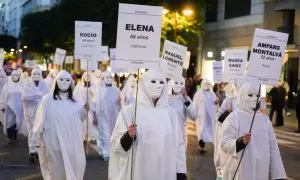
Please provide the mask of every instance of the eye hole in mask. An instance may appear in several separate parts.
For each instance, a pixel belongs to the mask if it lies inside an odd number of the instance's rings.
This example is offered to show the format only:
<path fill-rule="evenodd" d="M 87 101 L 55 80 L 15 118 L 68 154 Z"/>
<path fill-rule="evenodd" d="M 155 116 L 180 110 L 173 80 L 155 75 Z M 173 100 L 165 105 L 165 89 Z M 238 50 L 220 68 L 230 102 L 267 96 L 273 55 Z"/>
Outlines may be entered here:
<path fill-rule="evenodd" d="M 182 85 L 183 85 L 183 83 L 179 83 Z"/>
<path fill-rule="evenodd" d="M 162 81 L 160 81 L 160 84 L 164 84 L 164 82 Z"/>
<path fill-rule="evenodd" d="M 178 83 L 179 82 L 175 82 L 176 86 Z"/>

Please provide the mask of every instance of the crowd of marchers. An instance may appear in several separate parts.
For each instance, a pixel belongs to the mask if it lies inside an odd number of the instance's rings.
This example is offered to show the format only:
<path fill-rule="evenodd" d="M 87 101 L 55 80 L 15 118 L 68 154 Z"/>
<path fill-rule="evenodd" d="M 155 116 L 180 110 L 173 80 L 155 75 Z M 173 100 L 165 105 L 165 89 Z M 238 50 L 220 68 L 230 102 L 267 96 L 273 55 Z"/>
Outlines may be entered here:
<path fill-rule="evenodd" d="M 28 137 L 28 143 L 30 160 L 33 164 L 39 161 L 42 175 L 45 180 L 83 180 L 86 164 L 85 143 L 96 144 L 97 150 L 102 159 L 109 162 L 108 175 L 108 180 L 185 180 L 187 172 L 186 157 L 187 139 L 185 129 L 185 123 L 188 118 L 194 121 L 201 154 L 206 153 L 206 144 L 211 142 L 214 146 L 214 161 L 218 179 L 231 180 L 250 180 L 287 179 L 273 127 L 269 117 L 265 114 L 266 104 L 264 100 L 260 95 L 260 86 L 252 83 L 218 85 L 214 87 L 210 81 L 197 76 L 194 80 L 181 78 L 167 79 L 163 73 L 155 70 L 149 70 L 140 75 L 132 74 L 127 77 L 121 88 L 115 86 L 112 72 L 99 70 L 84 72 L 80 82 L 75 83 L 70 73 L 64 70 L 58 71 L 52 70 L 44 80 L 41 69 L 35 67 L 28 76 L 19 69 L 14 69 L 8 77 L 4 70 L 0 70 L 0 116 L 3 132 L 7 135 L 8 143 L 12 146 L 17 143 L 18 135 L 21 134 Z M 277 93 L 282 91 L 273 90 L 270 94 Z"/>

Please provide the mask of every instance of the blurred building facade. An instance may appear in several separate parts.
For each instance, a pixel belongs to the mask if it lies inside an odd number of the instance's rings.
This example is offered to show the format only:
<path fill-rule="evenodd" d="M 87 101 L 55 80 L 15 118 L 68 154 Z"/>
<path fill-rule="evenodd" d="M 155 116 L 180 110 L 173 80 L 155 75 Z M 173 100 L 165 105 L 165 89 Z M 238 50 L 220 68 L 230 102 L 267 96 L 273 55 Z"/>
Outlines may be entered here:
<path fill-rule="evenodd" d="M 197 63 L 197 73 L 212 80 L 212 65 L 214 61 L 224 60 L 225 51 L 223 50 L 231 48 L 248 48 L 250 51 L 252 44 L 252 40 L 255 28 L 261 28 L 276 31 L 288 33 L 289 35 L 288 45 L 286 51 L 282 76 L 282 80 L 286 80 L 290 85 L 291 91 L 297 91 L 298 79 L 300 79 L 300 65 L 299 61 L 300 53 L 300 0 L 216 0 L 206 9 L 205 16 L 206 14 L 204 27 L 205 31 L 205 36 L 200 39 L 199 51 Z"/>

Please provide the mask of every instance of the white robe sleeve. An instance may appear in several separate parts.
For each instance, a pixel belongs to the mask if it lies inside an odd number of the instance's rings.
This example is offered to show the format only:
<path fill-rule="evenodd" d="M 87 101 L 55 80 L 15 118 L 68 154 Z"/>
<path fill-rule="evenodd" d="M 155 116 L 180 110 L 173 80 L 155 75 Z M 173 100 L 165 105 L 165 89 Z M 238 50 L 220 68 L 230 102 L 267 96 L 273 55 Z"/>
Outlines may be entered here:
<path fill-rule="evenodd" d="M 3 88 L 0 95 L 0 109 L 5 109 L 5 102 L 7 94 L 7 90 L 8 86 L 7 88 L 7 83 L 6 83 Z"/>
<path fill-rule="evenodd" d="M 178 151 L 177 152 L 177 162 L 176 160 L 177 173 L 182 173 L 186 174 L 187 170 L 186 163 L 186 148 L 184 140 L 182 134 L 181 129 L 179 124 L 179 120 L 177 115 L 174 109 L 171 108 L 170 111 L 171 116 L 173 125 L 173 130 L 175 134 L 175 140 L 177 140 L 177 143 L 176 141 Z"/>
<path fill-rule="evenodd" d="M 39 147 L 41 145 L 41 141 L 42 135 L 44 129 L 44 125 L 46 116 L 47 105 L 46 107 L 47 102 L 46 102 L 48 98 L 47 97 L 49 96 L 45 96 L 41 101 L 39 105 L 38 106 L 35 118 L 33 129 L 32 142 L 31 146 Z"/>
<path fill-rule="evenodd" d="M 287 179 L 286 173 L 284 167 L 281 157 L 280 152 L 278 146 L 277 140 L 271 123 L 268 119 L 269 129 L 269 135 L 270 153 L 270 169 L 271 179 Z"/>
<path fill-rule="evenodd" d="M 222 126 L 222 131 L 221 148 L 224 153 L 237 157 L 243 151 L 236 153 L 236 142 L 239 137 L 237 137 L 238 135 L 238 123 L 237 114 L 234 112 L 230 114 L 223 123 Z"/>
<path fill-rule="evenodd" d="M 195 106 L 195 105 L 189 97 L 188 96 L 188 100 L 190 103 L 189 107 L 185 107 L 186 115 L 187 117 L 193 120 L 195 120 L 197 116 L 197 112 Z"/>
<path fill-rule="evenodd" d="M 200 91 L 197 91 L 194 96 L 193 101 L 194 108 L 196 109 L 196 115 L 195 113 L 196 117 L 195 119 L 200 116 L 200 110 L 199 112 L 200 106 L 199 101 L 200 95 Z"/>

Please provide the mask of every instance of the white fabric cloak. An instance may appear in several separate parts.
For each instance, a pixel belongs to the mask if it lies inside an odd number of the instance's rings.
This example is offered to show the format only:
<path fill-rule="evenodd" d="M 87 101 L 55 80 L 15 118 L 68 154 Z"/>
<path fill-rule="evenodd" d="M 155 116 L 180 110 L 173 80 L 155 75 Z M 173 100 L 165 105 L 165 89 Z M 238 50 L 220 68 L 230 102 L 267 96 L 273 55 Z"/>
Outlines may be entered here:
<path fill-rule="evenodd" d="M 211 90 L 208 91 L 201 89 L 194 95 L 193 103 L 194 102 L 196 110 L 198 111 L 197 117 L 195 122 L 196 126 L 196 130 L 198 139 L 199 142 L 201 140 L 208 143 L 209 142 L 213 142 L 213 139 L 215 122 L 217 107 L 215 103 L 216 99 L 216 97 L 215 93 Z"/>
<path fill-rule="evenodd" d="M 52 92 L 43 97 L 38 107 L 33 130 L 33 145 L 40 148 L 38 148 L 39 158 L 42 174 L 45 180 L 83 180 L 86 163 L 85 154 L 82 139 L 82 130 L 83 110 L 84 112 L 83 104 L 78 101 L 74 102 L 68 99 L 58 99 L 56 101 L 53 97 L 53 92 Z M 56 78 L 63 74 L 67 74 L 67 71 L 61 71 Z"/>
<path fill-rule="evenodd" d="M 0 70 L 0 94 L 5 84 L 7 83 L 8 79 L 6 74 L 4 70 L 2 70 L 4 69 Z M 0 123 L 4 124 L 3 123 L 4 119 L 4 114 L 1 110 L 0 113 Z"/>
<path fill-rule="evenodd" d="M 38 105 L 43 96 L 47 94 L 49 91 L 49 89 L 47 85 L 44 80 L 40 80 L 38 86 L 35 85 L 33 80 L 30 78 L 25 82 L 22 94 L 23 107 L 24 111 L 24 119 L 26 124 L 28 136 L 28 138 L 29 152 L 32 153 L 36 152 L 36 148 L 32 145 L 32 136 L 33 132 L 32 131 L 36 113 Z"/>
<path fill-rule="evenodd" d="M 177 115 L 173 108 L 169 107 L 168 100 L 166 82 L 163 92 L 156 105 L 154 105 L 151 99 L 146 92 L 143 80 L 145 75 L 152 75 L 159 72 L 152 72 L 149 70 L 144 74 L 139 83 L 140 90 L 138 96 L 138 102 L 136 123 L 137 125 L 137 136 L 134 144 L 134 167 L 133 180 L 176 180 L 177 173 L 186 173 L 186 168 L 185 145 L 182 136 L 181 128 L 180 128 Z M 126 152 L 121 145 L 120 140 L 131 124 L 134 116 L 134 105 L 129 105 L 122 109 L 119 115 L 111 140 L 111 154 L 109 166 L 109 180 L 130 180 L 132 153 L 132 148 Z"/>

